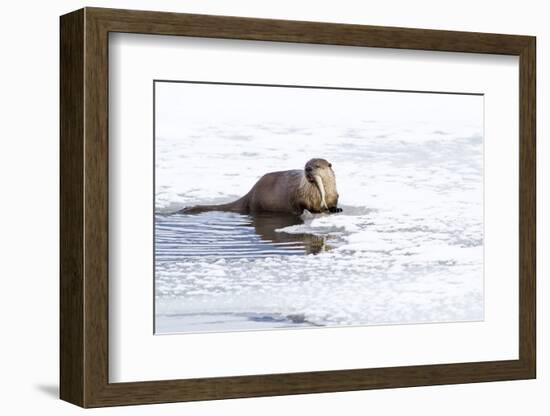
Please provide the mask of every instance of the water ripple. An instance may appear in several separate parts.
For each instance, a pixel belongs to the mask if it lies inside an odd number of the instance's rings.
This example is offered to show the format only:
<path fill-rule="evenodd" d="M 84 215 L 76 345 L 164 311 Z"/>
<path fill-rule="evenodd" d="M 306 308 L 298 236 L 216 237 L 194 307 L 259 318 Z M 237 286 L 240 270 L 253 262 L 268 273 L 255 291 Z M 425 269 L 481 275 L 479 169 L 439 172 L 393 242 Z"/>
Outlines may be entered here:
<path fill-rule="evenodd" d="M 252 216 L 221 212 L 211 212 L 198 215 L 157 215 L 155 221 L 155 253 L 156 261 L 184 261 L 194 257 L 227 258 L 255 258 L 277 256 L 300 255 L 317 252 L 324 247 L 324 238 L 306 234 L 292 235 L 286 235 L 273 231 L 278 228 L 303 223 L 300 219 L 293 216 L 269 215 Z"/>

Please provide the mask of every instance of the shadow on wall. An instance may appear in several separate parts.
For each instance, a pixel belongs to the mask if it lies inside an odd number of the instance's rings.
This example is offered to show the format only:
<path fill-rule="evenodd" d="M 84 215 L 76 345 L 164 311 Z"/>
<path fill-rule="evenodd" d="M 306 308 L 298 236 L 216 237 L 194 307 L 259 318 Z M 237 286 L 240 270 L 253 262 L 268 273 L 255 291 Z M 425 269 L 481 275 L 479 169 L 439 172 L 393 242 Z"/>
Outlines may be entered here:
<path fill-rule="evenodd" d="M 59 389 L 58 385 L 53 385 L 41 384 L 39 385 L 35 385 L 35 389 L 40 392 L 44 394 L 53 398 L 58 399 L 59 397 Z"/>

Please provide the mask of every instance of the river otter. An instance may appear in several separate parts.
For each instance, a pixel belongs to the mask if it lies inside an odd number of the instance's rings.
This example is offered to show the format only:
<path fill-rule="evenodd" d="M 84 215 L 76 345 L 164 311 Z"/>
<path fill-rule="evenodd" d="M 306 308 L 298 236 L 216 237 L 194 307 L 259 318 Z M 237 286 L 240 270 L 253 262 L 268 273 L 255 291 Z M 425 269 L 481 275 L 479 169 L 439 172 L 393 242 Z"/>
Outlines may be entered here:
<path fill-rule="evenodd" d="M 305 166 L 304 170 L 291 170 L 268 173 L 261 177 L 247 194 L 234 202 L 218 205 L 201 205 L 183 208 L 178 213 L 190 214 L 211 211 L 228 211 L 246 214 L 251 213 L 268 212 L 301 215 L 305 209 L 313 213 L 330 212 L 341 212 L 341 208 L 337 208 L 338 196 L 335 178 L 331 163 L 323 159 L 314 158 L 308 161 Z"/>

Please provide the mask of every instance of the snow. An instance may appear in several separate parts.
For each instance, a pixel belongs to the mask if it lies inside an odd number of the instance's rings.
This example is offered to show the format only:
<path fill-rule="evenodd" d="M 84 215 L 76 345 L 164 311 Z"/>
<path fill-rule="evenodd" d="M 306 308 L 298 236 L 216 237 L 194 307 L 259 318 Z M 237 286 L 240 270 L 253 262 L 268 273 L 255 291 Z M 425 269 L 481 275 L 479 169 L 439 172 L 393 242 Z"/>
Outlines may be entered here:
<path fill-rule="evenodd" d="M 483 320 L 483 124 L 482 97 L 411 94 L 426 111 L 407 117 L 382 117 L 400 106 L 400 94 L 394 94 L 378 106 L 379 93 L 365 93 L 365 105 L 342 118 L 299 114 L 274 120 L 269 111 L 256 110 L 254 118 L 221 117 L 217 119 L 194 117 L 202 109 L 194 109 L 188 117 L 183 111 L 175 121 L 168 108 L 170 94 L 181 95 L 185 85 L 174 88 L 167 84 L 158 99 L 161 128 L 156 135 L 156 333 L 171 333 L 195 331 L 223 331 L 337 325 L 372 325 Z M 267 236 L 252 218 L 236 214 L 164 215 L 188 205 L 229 202 L 245 194 L 260 176 L 271 171 L 302 168 L 309 158 L 322 157 L 334 164 L 342 214 L 304 214 L 299 222 L 277 224 Z M 378 119 L 368 113 L 377 104 L 377 108 Z M 438 117 L 429 117 L 436 106 Z"/>

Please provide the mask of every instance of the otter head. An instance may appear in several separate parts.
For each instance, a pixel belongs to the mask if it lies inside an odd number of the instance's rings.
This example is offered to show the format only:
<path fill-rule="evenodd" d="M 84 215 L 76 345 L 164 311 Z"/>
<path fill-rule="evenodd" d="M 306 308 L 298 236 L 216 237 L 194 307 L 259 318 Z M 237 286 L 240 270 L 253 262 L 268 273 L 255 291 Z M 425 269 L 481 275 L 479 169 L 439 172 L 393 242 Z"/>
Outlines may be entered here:
<path fill-rule="evenodd" d="M 327 189 L 330 192 L 333 188 L 335 192 L 335 176 L 330 163 L 324 159 L 312 159 L 306 163 L 305 170 L 305 176 L 308 182 L 315 184 L 320 194 L 321 200 L 321 209 L 325 210 L 329 209 L 326 202 L 326 193 Z M 325 188 L 329 185 L 328 189 Z"/>
<path fill-rule="evenodd" d="M 316 183 L 315 177 L 317 176 L 321 178 L 334 178 L 334 173 L 332 169 L 332 164 L 327 161 L 326 159 L 315 158 L 308 161 L 305 166 L 305 176 L 309 183 Z"/>

